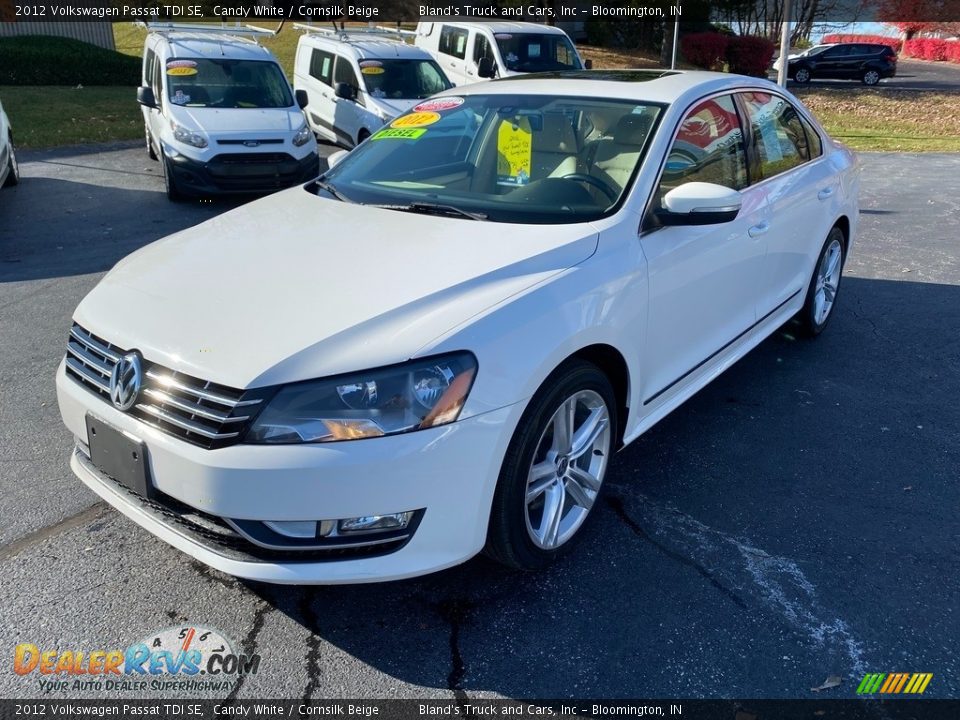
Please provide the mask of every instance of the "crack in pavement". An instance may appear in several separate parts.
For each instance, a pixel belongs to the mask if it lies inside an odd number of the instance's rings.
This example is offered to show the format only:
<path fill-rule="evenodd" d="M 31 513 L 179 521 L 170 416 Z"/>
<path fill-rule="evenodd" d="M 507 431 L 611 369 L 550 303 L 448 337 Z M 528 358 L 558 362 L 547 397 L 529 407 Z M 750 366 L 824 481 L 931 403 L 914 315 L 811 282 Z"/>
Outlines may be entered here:
<path fill-rule="evenodd" d="M 451 667 L 447 677 L 447 686 L 453 693 L 458 703 L 466 701 L 469 697 L 462 687 L 462 681 L 466 674 L 466 668 L 460 648 L 460 631 L 473 605 L 463 598 L 453 598 L 444 600 L 438 603 L 436 608 L 440 616 L 450 627 L 449 643 L 450 647 Z"/>
<path fill-rule="evenodd" d="M 56 536 L 100 519 L 108 514 L 109 507 L 106 503 L 101 501 L 85 509 L 67 517 L 55 523 L 31 532 L 0 547 L 0 562 L 6 561 L 34 545 L 42 543 Z"/>
<path fill-rule="evenodd" d="M 241 641 L 241 647 L 244 654 L 249 657 L 257 653 L 257 643 L 258 637 L 264 625 L 266 616 L 275 610 L 272 603 L 265 599 L 255 608 L 252 625 L 246 635 Z M 244 673 L 239 675 L 236 684 L 224 700 L 229 702 L 236 699 L 246 680 L 249 675 Z"/>
<path fill-rule="evenodd" d="M 651 544 L 666 556 L 682 564 L 692 568 L 709 582 L 709 584 L 719 591 L 741 609 L 747 609 L 746 603 L 733 591 L 721 583 L 704 567 L 696 561 L 673 550 L 651 537 L 626 511 L 621 498 L 607 496 L 606 501 L 618 517 L 636 535 Z"/>
<path fill-rule="evenodd" d="M 299 606 L 301 618 L 301 623 L 308 629 L 308 636 L 306 640 L 307 650 L 305 657 L 308 682 L 304 689 L 302 696 L 305 701 L 312 700 L 314 694 L 319 687 L 321 674 L 321 642 L 317 632 L 319 625 L 319 616 L 314 609 L 312 601 L 314 593 L 303 587 L 300 594 Z"/>
<path fill-rule="evenodd" d="M 679 549 L 670 551 L 672 557 L 677 555 L 696 567 L 702 567 L 709 578 L 726 580 L 726 586 L 741 587 L 750 582 L 759 592 L 750 592 L 749 597 L 757 597 L 800 635 L 817 648 L 837 651 L 849 665 L 846 677 L 862 676 L 866 671 L 863 644 L 854 635 L 845 621 L 835 616 L 818 601 L 815 588 L 794 560 L 769 554 L 743 540 L 712 528 L 674 508 L 659 505 L 632 488 L 616 486 L 617 495 L 607 501 L 622 518 L 630 519 L 624 508 L 625 495 L 640 503 L 639 511 L 654 531 L 645 535 L 648 539 L 653 535 L 670 538 L 673 545 Z"/>

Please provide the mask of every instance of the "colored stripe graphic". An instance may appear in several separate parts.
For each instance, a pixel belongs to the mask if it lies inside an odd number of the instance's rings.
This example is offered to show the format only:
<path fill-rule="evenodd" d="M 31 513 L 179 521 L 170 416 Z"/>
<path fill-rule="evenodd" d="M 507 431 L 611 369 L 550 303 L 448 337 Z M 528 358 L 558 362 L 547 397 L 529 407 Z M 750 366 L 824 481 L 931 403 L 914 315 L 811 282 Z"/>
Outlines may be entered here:
<path fill-rule="evenodd" d="M 887 694 L 923 694 L 933 677 L 933 673 L 869 673 L 864 676 L 856 690 L 856 694 L 872 694 L 876 693 Z"/>

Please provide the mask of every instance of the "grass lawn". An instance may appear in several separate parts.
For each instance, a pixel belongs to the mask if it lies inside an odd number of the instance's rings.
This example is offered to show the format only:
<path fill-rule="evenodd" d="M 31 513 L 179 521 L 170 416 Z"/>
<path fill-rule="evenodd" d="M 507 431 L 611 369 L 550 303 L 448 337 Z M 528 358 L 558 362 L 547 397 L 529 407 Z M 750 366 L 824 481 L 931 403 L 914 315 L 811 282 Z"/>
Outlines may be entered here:
<path fill-rule="evenodd" d="M 117 141 L 143 138 L 143 124 L 141 111 L 135 100 L 135 87 L 97 86 L 86 86 L 82 88 L 55 86 L 1 86 L 0 93 L 4 108 L 10 119 L 18 149 Z"/>
<path fill-rule="evenodd" d="M 832 137 L 857 150 L 904 151 L 960 151 L 960 93 L 937 93 L 926 91 L 888 90 L 869 89 L 854 85 L 849 89 L 803 89 L 796 93 L 823 125 Z"/>

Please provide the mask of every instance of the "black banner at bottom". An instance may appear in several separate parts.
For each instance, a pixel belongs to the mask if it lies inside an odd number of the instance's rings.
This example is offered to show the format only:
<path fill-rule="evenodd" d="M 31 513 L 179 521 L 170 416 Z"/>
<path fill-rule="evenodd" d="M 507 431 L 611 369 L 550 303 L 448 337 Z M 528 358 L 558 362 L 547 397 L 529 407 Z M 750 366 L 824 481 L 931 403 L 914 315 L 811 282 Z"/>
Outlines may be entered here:
<path fill-rule="evenodd" d="M 385 718 L 389 719 L 428 718 L 669 718 L 681 720 L 960 720 L 960 700 L 736 700 L 477 700 L 462 697 L 451 700 L 336 700 L 314 701 L 284 700 L 71 700 L 52 699 L 0 700 L 0 718 L 23 718 L 51 720 L 57 718 L 182 718 L 186 720 L 222 720 L 228 718 L 249 718 L 253 720 L 276 720 L 290 718 Z"/>

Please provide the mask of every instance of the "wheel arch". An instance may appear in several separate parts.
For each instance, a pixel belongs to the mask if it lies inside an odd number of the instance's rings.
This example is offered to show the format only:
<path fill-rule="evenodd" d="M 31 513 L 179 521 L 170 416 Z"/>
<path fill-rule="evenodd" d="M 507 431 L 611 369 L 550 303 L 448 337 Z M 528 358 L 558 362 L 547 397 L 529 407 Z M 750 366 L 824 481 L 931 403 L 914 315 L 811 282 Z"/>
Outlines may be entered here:
<path fill-rule="evenodd" d="M 630 380 L 629 367 L 626 360 L 621 352 L 611 345 L 603 343 L 596 343 L 584 347 L 571 354 L 558 365 L 557 369 L 572 360 L 584 360 L 597 366 L 608 378 L 613 388 L 617 404 L 617 424 L 615 438 L 617 449 L 622 446 L 625 428 L 627 424 L 630 402 Z"/>

